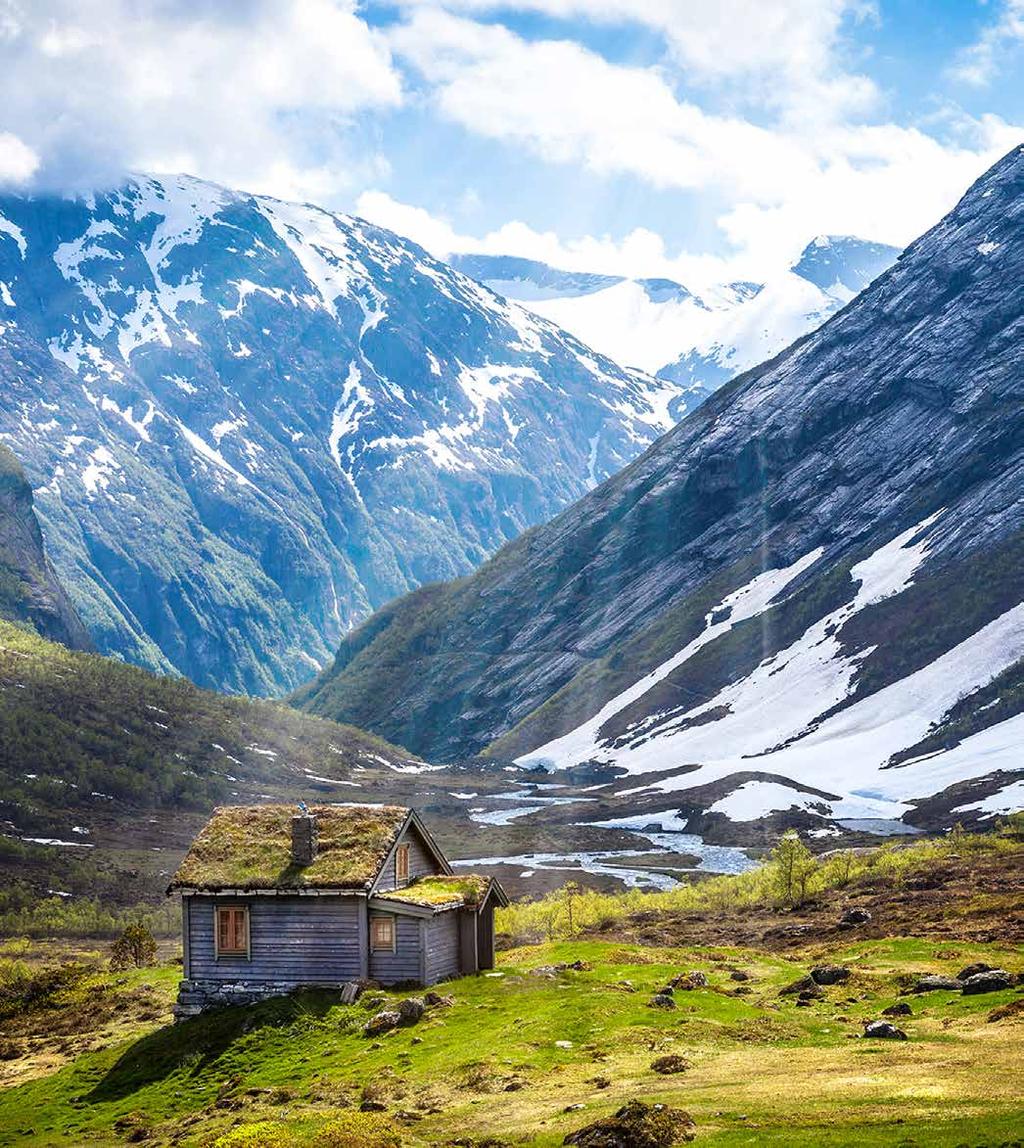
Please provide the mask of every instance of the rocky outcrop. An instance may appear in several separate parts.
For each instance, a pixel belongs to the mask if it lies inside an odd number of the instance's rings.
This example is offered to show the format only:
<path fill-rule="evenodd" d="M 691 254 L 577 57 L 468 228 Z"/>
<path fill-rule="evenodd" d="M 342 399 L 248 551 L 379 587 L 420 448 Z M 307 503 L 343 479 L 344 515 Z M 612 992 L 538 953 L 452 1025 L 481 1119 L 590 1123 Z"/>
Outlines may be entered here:
<path fill-rule="evenodd" d="M 92 649 L 88 633 L 46 557 L 40 527 L 34 512 L 33 493 L 18 460 L 8 447 L 0 443 L 0 618 L 28 623 L 42 636 L 76 649 Z"/>

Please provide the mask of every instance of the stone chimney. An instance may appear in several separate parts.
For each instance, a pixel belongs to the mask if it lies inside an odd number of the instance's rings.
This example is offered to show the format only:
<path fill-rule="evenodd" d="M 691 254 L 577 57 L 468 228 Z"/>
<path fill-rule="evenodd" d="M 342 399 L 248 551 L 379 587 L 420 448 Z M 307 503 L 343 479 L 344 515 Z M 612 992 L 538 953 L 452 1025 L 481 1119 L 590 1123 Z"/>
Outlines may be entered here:
<path fill-rule="evenodd" d="M 307 812 L 294 816 L 291 821 L 292 845 L 292 860 L 295 865 L 302 866 L 308 866 L 316 859 L 318 848 L 318 829 L 315 815 Z"/>

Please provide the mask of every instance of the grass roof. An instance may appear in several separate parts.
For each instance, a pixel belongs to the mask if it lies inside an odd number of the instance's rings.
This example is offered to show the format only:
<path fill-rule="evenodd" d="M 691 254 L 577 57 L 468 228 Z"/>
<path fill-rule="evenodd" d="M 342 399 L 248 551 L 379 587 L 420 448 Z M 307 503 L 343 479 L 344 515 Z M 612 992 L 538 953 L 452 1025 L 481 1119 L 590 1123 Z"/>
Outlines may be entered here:
<path fill-rule="evenodd" d="M 435 907 L 459 904 L 468 907 L 476 907 L 483 903 L 491 884 L 491 878 L 475 874 L 436 875 L 420 878 L 403 888 L 377 893 L 376 897 L 424 906 Z"/>
<path fill-rule="evenodd" d="M 374 880 L 410 811 L 399 806 L 312 806 L 318 825 L 318 853 L 310 866 L 294 865 L 291 850 L 291 821 L 298 811 L 294 805 L 270 804 L 256 806 L 225 806 L 217 808 L 193 843 L 172 880 L 170 888 L 193 888 L 205 890 L 244 889 L 365 888 Z"/>

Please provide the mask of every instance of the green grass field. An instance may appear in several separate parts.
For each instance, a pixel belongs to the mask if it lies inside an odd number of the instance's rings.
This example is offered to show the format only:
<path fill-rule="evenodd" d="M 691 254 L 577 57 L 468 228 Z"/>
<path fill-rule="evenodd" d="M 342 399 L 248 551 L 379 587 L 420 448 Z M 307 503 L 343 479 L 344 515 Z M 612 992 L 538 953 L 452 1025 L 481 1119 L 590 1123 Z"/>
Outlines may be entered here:
<path fill-rule="evenodd" d="M 231 1010 L 176 1026 L 136 1023 L 136 1035 L 82 1055 L 59 1071 L 0 1092 L 0 1145 L 114 1145 L 137 1139 L 155 1145 L 279 1146 L 476 1143 L 492 1136 L 510 1144 L 557 1145 L 568 1132 L 636 1098 L 667 1102 L 690 1111 L 698 1126 L 698 1144 L 731 1145 L 900 1146 L 994 1148 L 1024 1137 L 1024 1013 L 991 1022 L 992 1009 L 1024 998 L 1024 988 L 967 998 L 951 991 L 907 997 L 915 1015 L 898 1020 L 909 1036 L 907 1043 L 861 1039 L 862 1020 L 877 1017 L 913 975 L 925 971 L 953 973 L 976 959 L 1016 971 L 1024 965 L 1021 947 L 895 939 L 780 956 L 739 949 L 662 949 L 593 942 L 568 942 L 517 949 L 503 955 L 496 974 L 464 979 L 446 986 L 456 1003 L 430 1010 L 419 1024 L 373 1040 L 362 1035 L 366 1005 L 340 1006 L 330 993 L 302 994 L 252 1009 Z M 826 999 L 802 1008 L 778 990 L 821 960 L 845 962 L 854 970 L 850 982 L 826 989 Z M 647 1007 L 653 991 L 678 972 L 703 970 L 710 987 L 676 993 L 677 1008 L 667 1012 Z M 171 995 L 176 971 L 165 968 L 132 973 L 121 985 Z M 653 1058 L 678 1052 L 691 1064 L 687 1072 L 665 1077 L 651 1070 Z M 537 967 L 583 958 L 591 968 L 537 976 Z M 385 1105 L 385 1114 L 368 1116 L 356 1111 L 365 1099 Z M 751 974 L 743 986 L 730 978 L 733 968 Z M 102 984 L 114 974 L 94 974 L 89 983 Z"/>

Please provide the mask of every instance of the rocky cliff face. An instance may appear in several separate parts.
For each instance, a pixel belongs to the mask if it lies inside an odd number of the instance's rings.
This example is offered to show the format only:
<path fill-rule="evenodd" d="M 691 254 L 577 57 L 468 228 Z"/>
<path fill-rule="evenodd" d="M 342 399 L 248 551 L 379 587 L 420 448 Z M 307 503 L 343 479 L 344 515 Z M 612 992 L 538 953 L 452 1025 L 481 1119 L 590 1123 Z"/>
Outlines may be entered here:
<path fill-rule="evenodd" d="M 388 606 L 342 643 L 333 668 L 299 699 L 316 712 L 355 721 L 437 760 L 481 751 L 555 769 L 606 768 L 642 809 L 681 809 L 696 829 L 717 817 L 748 821 L 782 809 L 810 819 L 989 817 L 1022 801 L 1024 774 L 1017 747 L 1024 725 L 1024 356 L 1024 148 L 998 163 L 938 226 L 910 247 L 893 268 L 822 328 L 725 387 L 635 462 L 550 523 L 510 544 L 468 581 L 423 590 Z"/>
<path fill-rule="evenodd" d="M 0 196 L 0 345 L 9 348 L 1 367 L 0 432 L 16 449 L 30 475 L 53 560 L 101 649 L 153 667 L 179 670 L 201 684 L 264 694 L 296 685 L 314 673 L 346 630 L 388 599 L 422 583 L 466 573 L 503 543 L 550 516 L 633 458 L 687 409 L 677 385 L 621 369 L 548 323 L 427 256 L 420 248 L 366 222 L 181 178 L 139 178 L 88 201 Z"/>
<path fill-rule="evenodd" d="M 32 490 L 16 457 L 7 446 L 0 443 L 0 618 L 10 621 L 27 622 L 42 636 L 76 649 L 90 649 L 91 643 L 87 632 L 46 558 L 41 531 L 34 512 Z"/>

